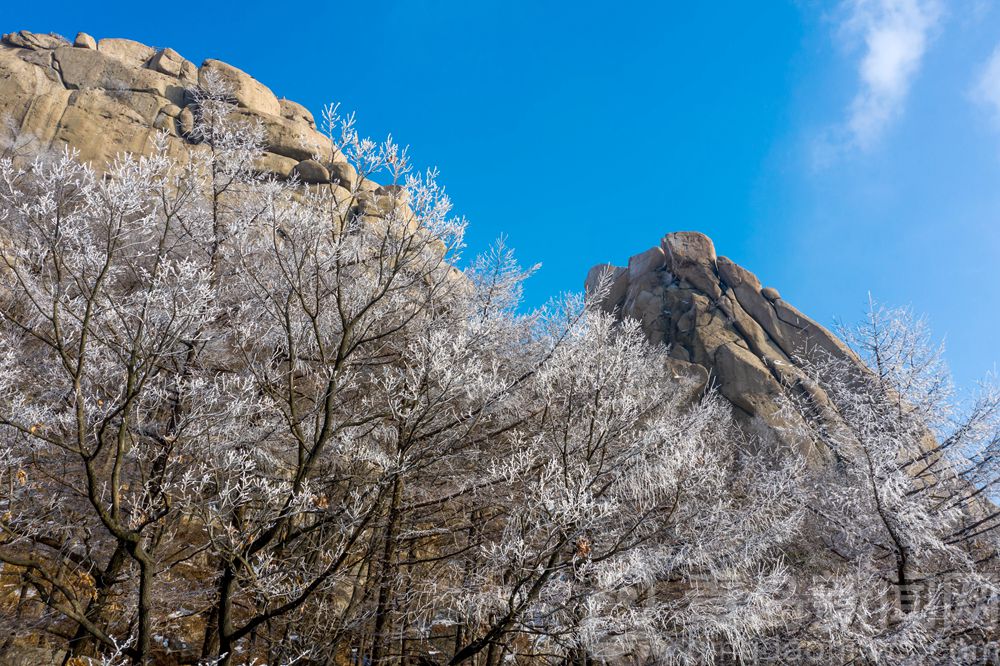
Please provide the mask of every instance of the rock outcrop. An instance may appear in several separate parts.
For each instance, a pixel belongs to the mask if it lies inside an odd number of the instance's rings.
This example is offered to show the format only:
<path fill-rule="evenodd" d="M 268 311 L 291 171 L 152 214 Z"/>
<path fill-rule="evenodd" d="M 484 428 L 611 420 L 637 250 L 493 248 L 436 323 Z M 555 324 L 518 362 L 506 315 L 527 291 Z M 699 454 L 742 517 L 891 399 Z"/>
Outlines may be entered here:
<path fill-rule="evenodd" d="M 609 311 L 638 320 L 651 341 L 670 345 L 670 355 L 685 373 L 703 373 L 734 406 L 744 423 L 806 450 L 809 460 L 824 460 L 826 452 L 802 437 L 802 415 L 798 410 L 782 409 L 788 398 L 806 398 L 814 411 L 810 418 L 822 419 L 824 427 L 839 428 L 839 419 L 819 381 L 803 368 L 820 353 L 844 361 L 864 372 L 862 361 L 834 335 L 782 299 L 775 288 L 763 288 L 755 275 L 725 257 L 717 256 L 711 239 L 697 232 L 668 233 L 658 245 L 629 259 L 627 268 L 603 264 L 591 268 L 585 288 L 592 292 L 606 274 L 610 284 L 601 306 Z"/>
<path fill-rule="evenodd" d="M 194 118 L 192 88 L 212 76 L 228 83 L 241 116 L 263 124 L 267 152 L 257 165 L 261 170 L 285 179 L 295 174 L 308 183 L 339 182 L 345 186 L 357 176 L 326 135 L 318 132 L 312 115 L 304 106 L 279 98 L 263 84 L 237 68 L 217 60 L 206 60 L 199 68 L 172 49 L 156 49 L 128 39 L 96 39 L 81 32 L 72 43 L 58 35 L 43 35 L 23 31 L 4 35 L 0 41 L 0 120 L 6 118 L 18 132 L 33 137 L 42 149 L 69 146 L 79 151 L 81 158 L 99 168 L 120 153 L 148 154 L 157 132 L 166 133 L 170 154 L 182 160 L 193 150 L 203 149 L 190 136 Z"/>

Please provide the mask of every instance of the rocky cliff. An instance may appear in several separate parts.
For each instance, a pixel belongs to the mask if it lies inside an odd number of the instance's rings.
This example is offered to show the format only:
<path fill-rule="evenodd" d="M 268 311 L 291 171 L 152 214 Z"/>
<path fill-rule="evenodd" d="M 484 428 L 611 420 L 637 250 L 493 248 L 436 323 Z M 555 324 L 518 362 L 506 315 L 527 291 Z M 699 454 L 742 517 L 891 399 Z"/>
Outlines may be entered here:
<path fill-rule="evenodd" d="M 129 39 L 100 39 L 80 33 L 72 44 L 61 36 L 18 32 L 4 35 L 0 41 L 0 115 L 22 136 L 31 136 L 41 149 L 69 146 L 79 151 L 81 158 L 99 168 L 120 153 L 148 154 L 158 131 L 166 134 L 171 155 L 184 160 L 191 150 L 208 149 L 199 145 L 191 134 L 194 118 L 192 88 L 213 75 L 227 83 L 240 110 L 247 119 L 260 121 L 264 129 L 267 152 L 258 163 L 259 169 L 285 179 L 295 172 L 301 181 L 309 183 L 337 182 L 350 189 L 357 174 L 326 136 L 318 131 L 312 114 L 303 106 L 279 97 L 249 75 L 226 63 L 208 59 L 199 68 L 170 48 L 157 50 Z"/>

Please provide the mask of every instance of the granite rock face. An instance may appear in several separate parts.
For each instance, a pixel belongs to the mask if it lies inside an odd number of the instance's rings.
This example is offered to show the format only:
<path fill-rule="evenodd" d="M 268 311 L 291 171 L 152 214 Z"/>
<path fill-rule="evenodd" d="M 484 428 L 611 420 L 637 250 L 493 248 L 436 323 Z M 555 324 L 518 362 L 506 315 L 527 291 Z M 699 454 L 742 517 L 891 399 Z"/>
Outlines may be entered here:
<path fill-rule="evenodd" d="M 823 419 L 825 427 L 839 427 L 838 418 L 821 384 L 803 366 L 820 353 L 857 366 L 860 373 L 864 364 L 837 337 L 783 300 L 774 288 L 763 288 L 755 275 L 725 257 L 717 256 L 711 239 L 697 232 L 667 233 L 659 245 L 630 258 L 627 268 L 603 264 L 590 269 L 585 286 L 590 293 L 604 279 L 609 282 L 602 308 L 638 320 L 651 342 L 669 345 L 671 357 L 682 367 L 696 365 L 733 405 L 742 422 L 798 447 L 813 461 L 825 460 L 826 452 L 815 443 L 802 438 L 801 418 Z M 788 398 L 805 398 L 817 408 L 806 418 L 798 410 L 782 409 Z"/>
<path fill-rule="evenodd" d="M 147 154 L 152 150 L 157 132 L 166 133 L 170 155 L 182 160 L 193 151 L 208 148 L 194 142 L 190 134 L 196 109 L 191 89 L 211 77 L 229 83 L 240 117 L 263 124 L 267 154 L 257 163 L 261 170 L 284 179 L 296 174 L 309 183 L 352 181 L 353 170 L 326 135 L 317 131 L 313 115 L 301 105 L 277 97 L 271 90 L 248 74 L 219 60 L 206 60 L 199 68 L 169 47 L 159 50 L 132 40 L 113 38 L 96 39 L 85 33 L 78 34 L 72 44 L 62 37 L 22 31 L 3 35 L 0 41 L 0 121 L 24 136 L 31 136 L 40 150 L 68 146 L 80 152 L 80 158 L 99 169 L 120 153 Z"/>

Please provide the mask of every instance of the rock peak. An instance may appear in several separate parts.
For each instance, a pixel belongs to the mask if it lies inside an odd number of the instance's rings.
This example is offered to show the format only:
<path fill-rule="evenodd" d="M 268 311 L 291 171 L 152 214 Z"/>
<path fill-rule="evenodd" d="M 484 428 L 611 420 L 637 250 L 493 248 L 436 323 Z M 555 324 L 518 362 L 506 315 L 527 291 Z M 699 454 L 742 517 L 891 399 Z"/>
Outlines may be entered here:
<path fill-rule="evenodd" d="M 665 234 L 660 244 L 629 259 L 627 268 L 604 264 L 591 268 L 585 286 L 591 292 L 606 273 L 611 286 L 600 306 L 612 313 L 638 320 L 650 341 L 669 345 L 671 358 L 691 372 L 703 372 L 733 405 L 742 422 L 782 440 L 801 416 L 782 407 L 786 398 L 806 398 L 817 407 L 816 418 L 833 421 L 838 419 L 820 382 L 815 381 L 805 367 L 819 352 L 857 365 L 861 372 L 862 363 L 836 336 L 783 300 L 775 288 L 763 288 L 756 275 L 723 256 L 717 256 L 712 240 L 700 232 L 684 231 Z M 814 446 L 797 436 L 786 439 L 798 448 Z M 807 451 L 811 459 L 825 456 L 821 450 Z"/>

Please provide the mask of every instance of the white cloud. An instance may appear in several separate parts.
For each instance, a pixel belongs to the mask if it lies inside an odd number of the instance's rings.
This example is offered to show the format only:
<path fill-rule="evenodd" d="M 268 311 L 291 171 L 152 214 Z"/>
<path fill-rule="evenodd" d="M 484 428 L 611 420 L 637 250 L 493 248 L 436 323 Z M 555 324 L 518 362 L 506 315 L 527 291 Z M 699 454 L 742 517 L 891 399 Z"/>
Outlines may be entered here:
<path fill-rule="evenodd" d="M 943 14 L 942 0 L 846 0 L 841 7 L 845 10 L 843 29 L 852 42 L 863 45 L 864 52 L 858 67 L 860 89 L 851 103 L 843 129 L 849 145 L 867 150 L 878 141 L 890 123 L 902 113 L 911 84 L 919 70 L 933 32 Z"/>
<path fill-rule="evenodd" d="M 1000 126 L 1000 45 L 998 45 L 986 62 L 972 91 L 973 98 L 980 103 L 989 107 L 996 123 Z"/>

